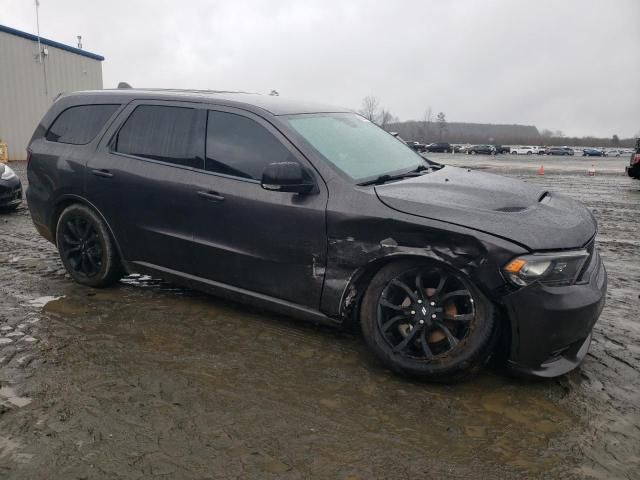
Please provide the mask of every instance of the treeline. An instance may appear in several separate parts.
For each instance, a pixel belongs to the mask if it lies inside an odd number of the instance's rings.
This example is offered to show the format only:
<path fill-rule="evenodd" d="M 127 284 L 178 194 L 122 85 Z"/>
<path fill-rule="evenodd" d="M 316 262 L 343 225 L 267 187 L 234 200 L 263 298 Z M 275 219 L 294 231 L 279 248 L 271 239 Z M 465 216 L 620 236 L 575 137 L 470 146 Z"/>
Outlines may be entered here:
<path fill-rule="evenodd" d="M 422 143 L 445 142 L 457 144 L 474 144 L 564 146 L 617 147 L 630 148 L 635 145 L 635 138 L 620 139 L 616 134 L 610 138 L 588 137 L 567 137 L 560 131 L 553 131 L 545 129 L 541 132 L 534 126 L 510 124 L 490 124 L 447 122 L 444 112 L 440 112 L 434 117 L 431 106 L 427 108 L 422 121 L 406 121 L 402 122 L 385 107 L 381 103 L 377 97 L 370 95 L 363 99 L 359 113 L 368 119 L 390 132 L 396 132 L 407 141 L 417 141 Z"/>
<path fill-rule="evenodd" d="M 570 146 L 617 147 L 630 148 L 635 145 L 635 138 L 629 138 L 621 139 L 616 135 L 610 138 L 589 137 L 568 137 L 559 132 L 552 132 L 547 130 L 539 131 L 535 126 L 467 123 L 427 121 L 405 121 L 385 124 L 384 128 L 388 131 L 396 132 L 406 140 L 430 143 L 439 141 L 460 144 L 492 144 L 515 145 Z"/>

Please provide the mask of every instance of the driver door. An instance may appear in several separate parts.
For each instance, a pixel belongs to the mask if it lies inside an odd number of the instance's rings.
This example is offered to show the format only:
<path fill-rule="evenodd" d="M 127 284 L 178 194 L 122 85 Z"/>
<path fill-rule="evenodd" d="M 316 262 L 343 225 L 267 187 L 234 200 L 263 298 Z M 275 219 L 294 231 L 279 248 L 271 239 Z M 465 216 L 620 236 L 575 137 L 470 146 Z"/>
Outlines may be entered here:
<path fill-rule="evenodd" d="M 326 186 L 304 158 L 277 129 L 259 116 L 234 108 L 217 107 L 208 111 L 205 168 L 196 176 L 195 187 L 197 198 L 194 209 L 194 251 L 196 274 L 201 277 L 295 303 L 315 308 L 319 307 L 326 262 L 327 240 L 325 216 L 327 200 Z M 305 194 L 271 191 L 263 189 L 260 182 L 262 171 L 270 162 L 297 161 L 313 177 L 317 187 L 313 193 Z"/>

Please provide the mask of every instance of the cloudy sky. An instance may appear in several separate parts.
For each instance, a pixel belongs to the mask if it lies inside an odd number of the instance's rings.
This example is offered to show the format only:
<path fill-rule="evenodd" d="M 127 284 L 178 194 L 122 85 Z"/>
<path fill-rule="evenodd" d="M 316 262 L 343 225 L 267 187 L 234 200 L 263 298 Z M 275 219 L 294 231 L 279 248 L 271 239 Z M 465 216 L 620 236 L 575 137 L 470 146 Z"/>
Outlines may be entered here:
<path fill-rule="evenodd" d="M 240 90 L 265 93 L 275 88 L 283 95 L 358 108 L 364 96 L 375 95 L 387 109 L 403 120 L 423 118 L 426 109 L 445 112 L 448 120 L 489 123 L 517 123 L 563 131 L 566 135 L 631 136 L 640 133 L 640 0 L 461 0 L 457 1 L 291 0 L 152 0 L 40 0 L 40 30 L 43 37 L 73 45 L 81 33 L 85 49 L 107 57 L 103 65 L 105 88 L 113 87 L 123 80 L 135 86 Z M 31 0 L 2 0 L 0 24 L 35 33 L 35 2 Z"/>

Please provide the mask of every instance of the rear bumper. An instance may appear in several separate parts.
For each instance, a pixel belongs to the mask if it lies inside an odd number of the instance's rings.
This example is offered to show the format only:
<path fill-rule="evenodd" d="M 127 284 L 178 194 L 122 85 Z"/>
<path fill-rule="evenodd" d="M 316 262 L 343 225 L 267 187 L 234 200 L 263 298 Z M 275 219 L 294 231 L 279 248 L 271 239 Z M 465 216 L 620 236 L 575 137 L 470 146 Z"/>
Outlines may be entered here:
<path fill-rule="evenodd" d="M 640 179 L 640 164 L 636 164 L 632 166 L 627 166 L 625 169 L 628 176 L 635 179 Z"/>
<path fill-rule="evenodd" d="M 0 208 L 12 207 L 21 203 L 22 199 L 22 186 L 18 177 L 15 177 L 8 180 L 0 180 Z"/>
<path fill-rule="evenodd" d="M 593 255 L 589 266 L 580 283 L 571 286 L 557 287 L 550 287 L 539 284 L 534 284 L 513 293 L 503 299 L 510 318 L 512 330 L 511 346 L 508 364 L 514 371 L 526 375 L 542 377 L 555 377 L 571 371 L 581 363 L 588 351 L 592 335 L 592 330 L 604 306 L 607 286 L 607 273 L 596 249 Z"/>

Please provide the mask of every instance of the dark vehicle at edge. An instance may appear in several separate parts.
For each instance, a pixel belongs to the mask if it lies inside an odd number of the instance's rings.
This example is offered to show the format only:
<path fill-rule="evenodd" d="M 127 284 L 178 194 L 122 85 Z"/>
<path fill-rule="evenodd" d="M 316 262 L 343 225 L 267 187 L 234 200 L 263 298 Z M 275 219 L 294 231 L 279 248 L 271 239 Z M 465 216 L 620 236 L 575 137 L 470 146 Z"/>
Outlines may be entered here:
<path fill-rule="evenodd" d="M 6 211 L 15 210 L 20 204 L 22 200 L 22 187 L 20 179 L 8 165 L 0 162 L 0 211 Z"/>
<path fill-rule="evenodd" d="M 342 109 L 253 94 L 128 89 L 81 92 L 60 97 L 42 119 L 29 144 L 27 201 L 37 230 L 57 246 L 66 269 L 77 282 L 97 288 L 115 283 L 126 273 L 147 273 L 227 298 L 326 325 L 344 326 L 359 322 L 368 348 L 388 367 L 398 373 L 440 381 L 456 381 L 481 368 L 494 353 L 519 373 L 544 377 L 558 376 L 578 366 L 588 351 L 594 325 L 604 305 L 607 275 L 595 245 L 596 222 L 590 211 L 579 202 L 540 186 L 487 173 L 437 164 L 419 156 L 371 122 Z"/>
<path fill-rule="evenodd" d="M 499 145 L 493 145 L 494 148 L 496 153 L 499 154 L 509 154 L 511 150 L 511 147 L 507 146 Z"/>
<path fill-rule="evenodd" d="M 627 173 L 629 177 L 640 180 L 640 138 L 636 139 L 635 151 L 631 154 L 629 166 L 625 168 Z"/>
<path fill-rule="evenodd" d="M 432 143 L 428 145 L 426 145 L 425 150 L 426 151 L 430 153 L 452 153 L 453 150 L 451 144 L 442 142 L 435 142 L 437 143 Z"/>
<path fill-rule="evenodd" d="M 546 149 L 546 155 L 565 156 L 573 156 L 574 154 L 575 153 L 573 149 L 566 147 L 550 147 Z"/>

